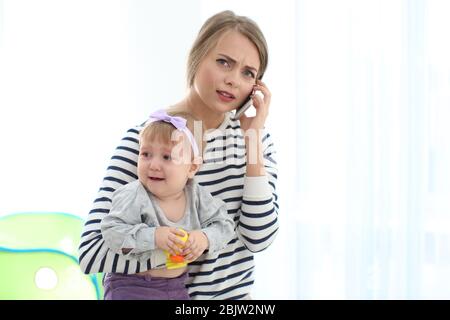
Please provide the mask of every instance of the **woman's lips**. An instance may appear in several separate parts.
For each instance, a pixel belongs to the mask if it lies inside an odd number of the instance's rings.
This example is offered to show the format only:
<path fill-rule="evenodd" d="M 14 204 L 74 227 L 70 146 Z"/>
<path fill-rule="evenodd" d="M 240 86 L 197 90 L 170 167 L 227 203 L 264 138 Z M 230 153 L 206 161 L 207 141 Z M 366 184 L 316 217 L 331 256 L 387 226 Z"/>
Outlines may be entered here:
<path fill-rule="evenodd" d="M 235 98 L 232 94 L 225 91 L 222 91 L 218 90 L 216 91 L 220 100 L 224 102 L 230 102 L 234 100 L 235 100 Z"/>

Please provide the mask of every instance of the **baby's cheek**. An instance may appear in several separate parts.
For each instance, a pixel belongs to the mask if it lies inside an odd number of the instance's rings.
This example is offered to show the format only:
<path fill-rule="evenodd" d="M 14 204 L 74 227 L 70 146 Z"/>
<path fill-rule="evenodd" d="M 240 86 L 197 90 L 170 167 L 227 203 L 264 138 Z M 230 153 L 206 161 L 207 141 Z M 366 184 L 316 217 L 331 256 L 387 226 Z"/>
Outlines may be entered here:
<path fill-rule="evenodd" d="M 138 165 L 137 172 L 137 173 L 139 180 L 141 180 L 142 183 L 142 180 L 146 174 L 145 175 L 145 170 L 143 170 L 143 167 Z"/>

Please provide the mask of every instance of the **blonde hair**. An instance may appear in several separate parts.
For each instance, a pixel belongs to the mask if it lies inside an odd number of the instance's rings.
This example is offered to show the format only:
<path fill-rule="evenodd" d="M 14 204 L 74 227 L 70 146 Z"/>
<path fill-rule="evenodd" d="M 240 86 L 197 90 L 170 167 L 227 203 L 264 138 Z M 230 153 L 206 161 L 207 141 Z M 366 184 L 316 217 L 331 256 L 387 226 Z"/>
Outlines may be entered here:
<path fill-rule="evenodd" d="M 170 123 L 162 121 L 156 121 L 148 124 L 141 131 L 139 135 L 140 139 L 140 145 L 142 140 L 149 141 L 157 141 L 164 144 L 170 144 L 174 145 L 179 142 L 172 140 L 174 131 L 178 130 Z M 167 111 L 167 115 L 181 117 L 186 119 L 186 125 L 191 132 L 193 132 L 194 122 L 196 119 L 190 114 L 186 112 L 176 111 Z"/>
<path fill-rule="evenodd" d="M 256 23 L 248 17 L 236 15 L 233 11 L 223 11 L 209 18 L 201 28 L 193 45 L 189 53 L 187 65 L 187 83 L 189 88 L 193 86 L 195 76 L 201 61 L 217 43 L 220 37 L 227 31 L 234 30 L 239 32 L 250 40 L 256 47 L 259 53 L 260 67 L 258 72 L 257 79 L 261 79 L 265 72 L 268 62 L 268 50 L 266 41 L 262 32 Z"/>

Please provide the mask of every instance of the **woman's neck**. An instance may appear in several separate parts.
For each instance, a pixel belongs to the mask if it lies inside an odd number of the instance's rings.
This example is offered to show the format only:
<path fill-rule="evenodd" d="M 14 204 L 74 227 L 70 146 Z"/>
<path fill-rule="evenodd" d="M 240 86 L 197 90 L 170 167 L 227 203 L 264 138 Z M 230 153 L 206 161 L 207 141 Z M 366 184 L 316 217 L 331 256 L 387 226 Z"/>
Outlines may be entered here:
<path fill-rule="evenodd" d="M 190 89 L 189 94 L 181 101 L 172 107 L 174 110 L 181 111 L 185 111 L 190 113 L 197 119 L 201 121 L 203 126 L 203 130 L 215 129 L 219 127 L 224 120 L 224 114 L 220 112 L 215 112 L 205 104 L 194 90 Z"/>

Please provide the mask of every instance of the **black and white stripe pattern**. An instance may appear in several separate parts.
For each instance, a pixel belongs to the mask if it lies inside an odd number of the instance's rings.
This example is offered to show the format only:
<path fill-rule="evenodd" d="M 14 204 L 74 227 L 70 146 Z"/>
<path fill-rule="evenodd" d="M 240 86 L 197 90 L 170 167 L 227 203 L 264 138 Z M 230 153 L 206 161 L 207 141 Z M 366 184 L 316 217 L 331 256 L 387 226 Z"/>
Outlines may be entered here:
<path fill-rule="evenodd" d="M 197 182 L 209 191 L 212 195 L 220 198 L 226 203 L 228 211 L 236 223 L 236 237 L 222 250 L 214 254 L 205 253 L 196 261 L 189 265 L 189 276 L 187 285 L 192 299 L 240 299 L 249 293 L 254 281 L 253 275 L 254 265 L 253 253 L 263 250 L 271 244 L 278 232 L 278 209 L 276 189 L 277 172 L 274 158 L 275 150 L 269 134 L 265 134 L 263 138 L 264 159 L 267 177 L 246 178 L 246 148 L 239 121 L 231 119 L 231 114 L 227 114 L 226 119 L 219 129 L 205 135 L 206 143 L 204 155 L 204 163 L 195 178 Z M 112 193 L 119 187 L 137 179 L 138 137 L 142 125 L 127 131 L 126 135 L 116 149 L 84 227 L 79 250 L 79 261 L 84 273 L 108 272 L 133 273 L 146 271 L 152 267 L 150 259 L 145 263 L 123 257 L 113 253 L 104 245 L 100 230 L 100 221 L 110 210 Z"/>

